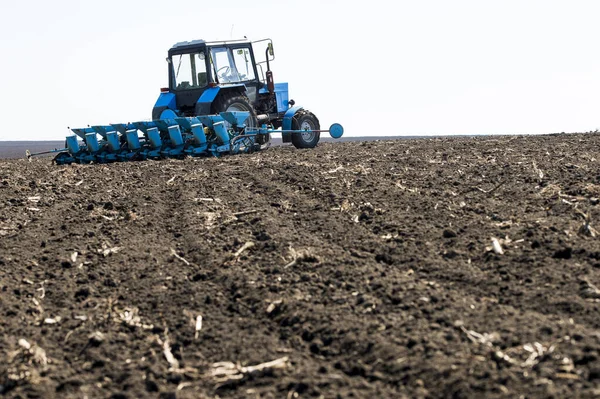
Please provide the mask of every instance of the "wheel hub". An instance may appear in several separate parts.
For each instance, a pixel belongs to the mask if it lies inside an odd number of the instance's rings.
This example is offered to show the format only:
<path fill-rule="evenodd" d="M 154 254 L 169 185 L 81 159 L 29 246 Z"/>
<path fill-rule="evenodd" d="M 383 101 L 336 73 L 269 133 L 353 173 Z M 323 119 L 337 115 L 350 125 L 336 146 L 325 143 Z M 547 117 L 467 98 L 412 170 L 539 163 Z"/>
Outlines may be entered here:
<path fill-rule="evenodd" d="M 303 130 L 302 135 L 303 140 L 307 141 L 312 141 L 314 138 L 316 133 L 312 130 L 314 130 L 312 124 L 307 121 L 304 121 L 300 127 L 300 130 Z"/>

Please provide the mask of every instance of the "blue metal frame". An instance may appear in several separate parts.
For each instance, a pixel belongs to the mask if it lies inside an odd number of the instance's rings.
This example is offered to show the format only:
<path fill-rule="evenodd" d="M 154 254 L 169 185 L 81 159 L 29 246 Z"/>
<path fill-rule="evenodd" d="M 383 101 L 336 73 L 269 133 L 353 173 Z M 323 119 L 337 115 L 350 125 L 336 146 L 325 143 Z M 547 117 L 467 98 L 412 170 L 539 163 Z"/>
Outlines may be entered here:
<path fill-rule="evenodd" d="M 292 120 L 295 114 L 299 111 L 305 109 L 301 106 L 293 106 L 286 111 L 283 118 L 282 123 L 282 131 L 291 130 L 292 126 Z M 282 140 L 284 143 L 288 143 L 292 141 L 291 133 L 287 132 L 282 132 Z"/>
<path fill-rule="evenodd" d="M 174 93 L 173 93 L 167 92 L 169 93 L 161 93 L 158 98 L 154 106 L 155 108 L 158 107 L 166 107 L 173 110 L 176 110 L 176 97 Z"/>
<path fill-rule="evenodd" d="M 289 91 L 287 82 L 283 82 L 279 83 L 274 83 L 274 91 L 276 98 L 277 112 L 284 112 L 288 109 L 289 105 Z M 266 94 L 270 92 L 264 87 L 258 90 L 259 94 Z"/>
<path fill-rule="evenodd" d="M 209 103 L 209 104 L 213 102 L 219 92 L 221 88 L 222 87 L 212 87 L 204 91 L 200 97 L 197 102 L 200 103 Z"/>
<path fill-rule="evenodd" d="M 301 106 L 293 106 L 286 111 L 283 118 L 282 125 L 282 130 L 291 130 L 292 128 L 292 120 L 295 114 L 299 111 L 305 109 Z"/>
<path fill-rule="evenodd" d="M 241 88 L 245 93 L 246 89 L 245 84 L 232 84 L 232 85 L 212 87 L 205 90 L 199 98 L 196 104 L 196 115 L 207 115 L 211 113 L 211 106 L 218 94 L 222 91 L 238 90 Z"/>
<path fill-rule="evenodd" d="M 178 117 L 177 113 L 173 110 L 171 109 L 166 109 L 161 112 L 160 117 L 161 120 L 166 119 L 173 119 Z"/>
<path fill-rule="evenodd" d="M 205 90 L 202 94 L 197 101 L 196 106 L 196 114 L 198 115 L 205 114 L 209 114 L 211 109 L 211 105 L 214 100 L 222 88 L 218 86 L 216 87 L 212 87 Z"/>

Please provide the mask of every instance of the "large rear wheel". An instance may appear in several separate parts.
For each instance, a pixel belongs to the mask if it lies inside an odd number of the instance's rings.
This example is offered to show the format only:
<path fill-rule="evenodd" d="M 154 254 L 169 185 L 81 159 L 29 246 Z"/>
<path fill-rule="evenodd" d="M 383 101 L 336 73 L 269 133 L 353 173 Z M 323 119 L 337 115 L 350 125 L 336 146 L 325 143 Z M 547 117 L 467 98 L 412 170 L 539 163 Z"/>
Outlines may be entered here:
<path fill-rule="evenodd" d="M 250 103 L 247 97 L 242 95 L 234 95 L 230 96 L 224 96 L 219 98 L 215 102 L 213 110 L 217 114 L 221 112 L 243 111 L 251 113 L 245 122 L 246 126 L 254 128 L 257 124 L 257 120 L 255 111 L 253 107 Z"/>
<path fill-rule="evenodd" d="M 292 130 L 301 130 L 304 132 L 298 133 L 292 133 L 292 143 L 297 148 L 315 148 L 320 139 L 320 125 L 318 120 L 314 114 L 308 111 L 302 110 L 295 114 L 292 120 Z"/>

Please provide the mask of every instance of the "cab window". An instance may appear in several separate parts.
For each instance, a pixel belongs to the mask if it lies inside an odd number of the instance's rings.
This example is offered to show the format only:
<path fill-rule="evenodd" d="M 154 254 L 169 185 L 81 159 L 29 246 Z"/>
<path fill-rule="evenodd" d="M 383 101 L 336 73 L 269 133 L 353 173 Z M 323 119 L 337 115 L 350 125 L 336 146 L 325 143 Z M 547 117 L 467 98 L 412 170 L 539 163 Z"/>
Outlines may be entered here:
<path fill-rule="evenodd" d="M 250 52 L 248 48 L 231 49 L 226 47 L 216 47 L 211 49 L 211 60 L 215 75 L 220 83 L 235 83 L 247 81 L 255 79 L 255 75 Z"/>
<path fill-rule="evenodd" d="M 229 49 L 225 47 L 216 47 L 211 49 L 211 59 L 216 77 L 220 83 L 226 83 L 237 82 L 239 81 L 239 77 Z"/>
<path fill-rule="evenodd" d="M 242 81 L 255 80 L 255 75 L 250 52 L 248 48 L 242 48 L 238 49 L 233 49 L 233 56 L 236 67 L 241 82 Z"/>
<path fill-rule="evenodd" d="M 174 55 L 172 58 L 172 65 L 175 79 L 175 90 L 181 90 L 192 89 L 205 87 L 207 83 L 206 57 L 204 52 L 197 52 L 197 53 Z"/>

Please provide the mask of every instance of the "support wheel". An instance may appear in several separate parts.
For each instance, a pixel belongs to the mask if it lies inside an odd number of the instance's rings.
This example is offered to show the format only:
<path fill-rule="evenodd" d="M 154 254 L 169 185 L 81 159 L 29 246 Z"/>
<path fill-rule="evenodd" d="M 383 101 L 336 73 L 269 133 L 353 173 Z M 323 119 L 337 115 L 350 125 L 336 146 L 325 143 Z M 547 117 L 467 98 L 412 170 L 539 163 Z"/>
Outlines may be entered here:
<path fill-rule="evenodd" d="M 305 132 L 299 133 L 292 133 L 292 143 L 297 148 L 315 148 L 320 139 L 320 125 L 318 120 L 314 114 L 308 111 L 302 110 L 293 116 L 292 125 L 292 130 L 305 130 Z"/>
<path fill-rule="evenodd" d="M 68 164 L 72 163 L 72 159 L 69 153 L 65 152 L 60 152 L 53 158 L 52 162 L 57 165 L 61 165 Z"/>

